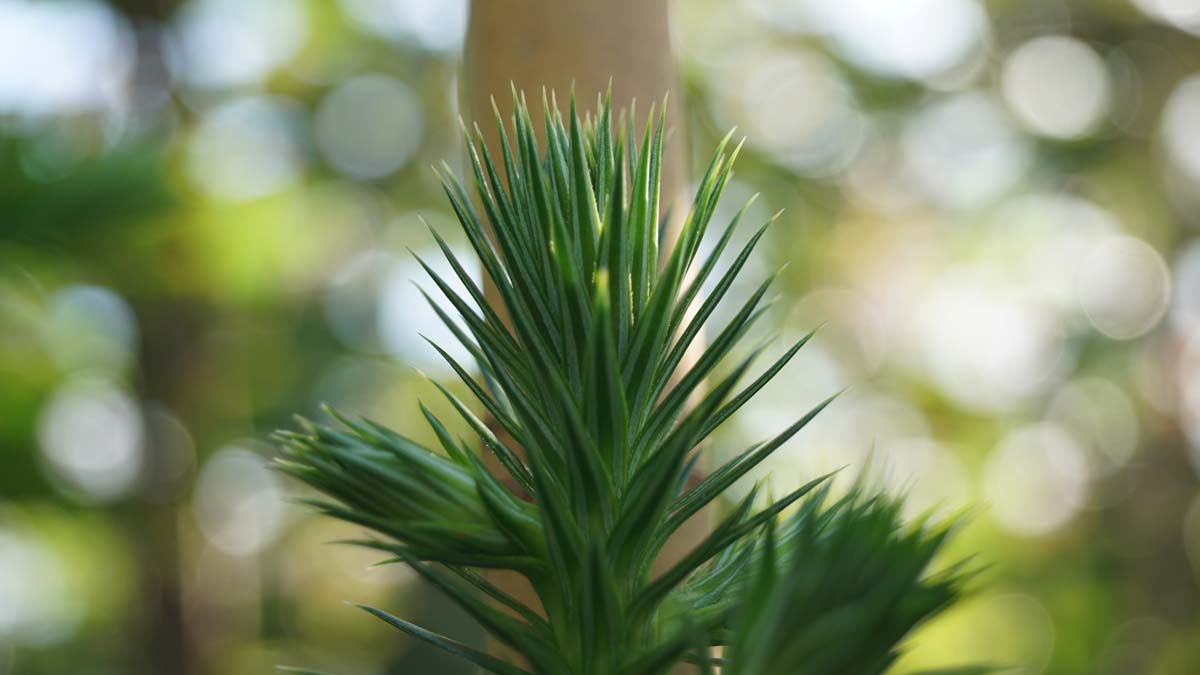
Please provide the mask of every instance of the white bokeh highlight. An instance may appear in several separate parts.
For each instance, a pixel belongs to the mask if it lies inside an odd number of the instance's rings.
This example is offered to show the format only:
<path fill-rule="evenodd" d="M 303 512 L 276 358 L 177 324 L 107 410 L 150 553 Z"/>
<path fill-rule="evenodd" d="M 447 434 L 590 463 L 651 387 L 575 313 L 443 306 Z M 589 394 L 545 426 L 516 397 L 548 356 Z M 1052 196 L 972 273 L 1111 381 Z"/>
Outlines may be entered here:
<path fill-rule="evenodd" d="M 947 270 L 926 292 L 913 318 L 914 342 L 932 379 L 945 394 L 966 408 L 987 412 L 1009 411 L 1044 390 L 1060 367 L 1063 355 L 1061 342 L 1062 328 L 1054 312 L 1024 289 L 997 275 L 974 267 Z"/>
<path fill-rule="evenodd" d="M 1140 425 L 1134 403 L 1121 387 L 1110 380 L 1099 377 L 1091 376 L 1077 379 L 1066 384 L 1053 398 L 1047 411 L 1047 419 L 1070 431 L 1071 435 L 1083 443 L 1087 452 L 1091 472 L 1098 475 L 1107 475 L 1128 464 L 1138 450 Z"/>
<path fill-rule="evenodd" d="M 973 53 L 985 46 L 989 32 L 986 15 L 976 0 L 840 0 L 828 2 L 809 0 L 810 19 L 849 60 L 880 75 L 913 79 L 927 79 L 942 74 L 968 59 Z"/>
<path fill-rule="evenodd" d="M 0 115 L 11 113 L 26 115 L 67 114 L 102 108 L 118 107 L 122 103 L 134 61 L 133 39 L 128 27 L 116 12 L 102 2 L 71 0 L 59 2 L 34 2 L 26 0 L 0 0 Z"/>
<path fill-rule="evenodd" d="M 742 52 L 725 64 L 714 80 L 717 85 L 717 114 L 730 126 L 736 125 L 745 130 L 748 142 L 783 165 L 801 173 L 823 175 L 838 171 L 846 167 L 862 144 L 866 131 L 866 120 L 859 110 L 851 89 L 832 62 L 823 56 L 811 51 L 772 49 L 750 49 Z"/>
<path fill-rule="evenodd" d="M 1114 339 L 1127 340 L 1142 336 L 1154 328 L 1165 314 L 1170 303 L 1171 277 L 1165 262 L 1155 249 L 1145 242 L 1135 237 L 1120 235 L 1108 237 L 1097 243 L 1082 260 L 1078 280 L 1078 294 L 1080 306 L 1093 326 L 1103 334 Z"/>
<path fill-rule="evenodd" d="M 68 572 L 68 561 L 63 560 L 54 550 L 26 532 L 0 525 L 0 644 L 14 642 L 37 646 L 44 646 L 60 642 L 71 634 L 81 619 L 84 607 L 82 599 L 69 593 L 65 577 Z"/>
<path fill-rule="evenodd" d="M 109 288 L 92 285 L 71 285 L 57 291 L 48 299 L 47 316 L 49 333 L 48 346 L 56 365 L 64 371 L 97 371 L 116 374 L 128 369 L 138 349 L 138 327 L 132 309 L 121 296 Z"/>
<path fill-rule="evenodd" d="M 1006 114 L 994 97 L 981 91 L 972 91 L 937 100 L 927 105 L 906 122 L 900 138 L 905 167 L 928 198 L 940 205 L 956 208 L 974 207 L 996 198 L 1015 185 L 1032 161 L 1031 152 L 1026 141 L 1010 123 Z"/>
<path fill-rule="evenodd" d="M 1200 0 L 1131 0 L 1133 5 L 1151 18 L 1195 35 L 1200 35 Z"/>
<path fill-rule="evenodd" d="M 1176 257 L 1173 266 L 1174 291 L 1170 313 L 1170 322 L 1177 332 L 1184 335 L 1200 333 L 1200 239 L 1193 239 L 1181 248 Z"/>
<path fill-rule="evenodd" d="M 1181 81 L 1171 93 L 1164 108 L 1162 123 L 1162 138 L 1172 165 L 1182 174 L 1193 187 L 1200 186 L 1200 133 L 1196 132 L 1200 124 L 1200 75 L 1194 75 Z"/>
<path fill-rule="evenodd" d="M 253 555 L 262 551 L 275 540 L 283 523 L 284 510 L 283 495 L 275 473 L 268 468 L 266 458 L 242 446 L 232 445 L 219 449 L 204 464 L 194 489 L 192 507 L 198 526 L 209 542 L 222 552 L 237 556 Z"/>
<path fill-rule="evenodd" d="M 106 502 L 121 497 L 133 488 L 139 476 L 144 456 L 144 435 L 142 414 L 138 403 L 121 388 L 105 380 L 80 379 L 66 382 L 55 392 L 39 414 L 38 437 L 42 454 L 54 476 L 61 481 L 69 493 L 86 501 Z"/>
<path fill-rule="evenodd" d="M 1059 426 L 1046 423 L 1017 428 L 1005 436 L 987 458 L 983 471 L 984 496 L 990 507 L 989 514 L 1002 529 L 1019 536 L 1035 537 L 1049 534 L 1068 524 L 1084 506 L 1087 498 L 1089 477 L 1086 455 L 1076 440 Z"/>
<path fill-rule="evenodd" d="M 389 175 L 404 165 L 420 146 L 424 133 L 424 120 L 420 98 L 410 87 L 396 79 L 381 73 L 355 77 L 341 84 L 320 103 L 314 122 L 316 144 L 323 156 L 338 170 L 351 177 L 361 179 L 375 179 Z"/>
<path fill-rule="evenodd" d="M 307 42 L 310 27 L 307 6 L 303 0 L 255 0 L 249 3 L 238 0 L 190 0 L 175 17 L 174 24 L 176 69 L 183 80 L 197 87 L 218 88 L 253 86 L 261 84 L 270 74 L 296 56 Z"/>
<path fill-rule="evenodd" d="M 232 99 L 203 114 L 190 139 L 187 149 L 187 169 L 192 181 L 210 196 L 220 201 L 238 202 L 269 196 L 290 187 L 301 179 L 305 162 L 305 151 L 301 142 L 300 111 L 292 102 L 268 97 L 250 96 Z"/>
<path fill-rule="evenodd" d="M 428 341 L 438 344 L 468 371 L 475 368 L 474 360 L 437 315 L 420 291 L 424 287 L 435 302 L 446 303 L 441 293 L 420 264 L 410 256 L 393 259 L 379 288 L 378 302 L 377 329 L 385 351 L 400 361 L 434 376 L 451 376 L 455 373 Z M 466 287 L 458 278 L 438 248 L 418 249 L 417 254 L 459 295 L 467 297 Z M 476 258 L 466 248 L 452 249 L 468 272 L 473 283 L 478 285 L 480 281 Z M 451 319 L 458 320 L 452 307 L 442 303 Z"/>
<path fill-rule="evenodd" d="M 453 52 L 461 48 L 465 36 L 468 14 L 468 0 L 340 0 L 342 8 L 355 24 L 369 32 L 394 40 L 414 44 L 430 51 Z"/>
<path fill-rule="evenodd" d="M 1079 40 L 1063 36 L 1045 36 L 1030 40 L 1017 48 L 1004 63 L 1001 81 L 1005 99 L 1013 113 L 1028 130 L 1040 135 L 1057 139 L 1076 139 L 1093 132 L 1105 118 L 1110 103 L 1111 87 L 1105 63 L 1091 47 Z"/>

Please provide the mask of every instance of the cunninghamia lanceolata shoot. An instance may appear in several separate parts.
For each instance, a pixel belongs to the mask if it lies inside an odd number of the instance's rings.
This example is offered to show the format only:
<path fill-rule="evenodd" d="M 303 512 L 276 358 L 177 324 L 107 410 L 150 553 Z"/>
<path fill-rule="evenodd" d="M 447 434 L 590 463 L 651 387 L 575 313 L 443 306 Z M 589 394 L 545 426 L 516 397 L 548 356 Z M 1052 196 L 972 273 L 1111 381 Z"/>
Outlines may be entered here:
<path fill-rule="evenodd" d="M 445 302 L 429 301 L 479 367 L 483 384 L 440 345 L 434 345 L 505 434 L 495 433 L 447 388 L 438 387 L 504 470 L 498 477 L 424 405 L 421 411 L 440 443 L 429 449 L 370 421 L 338 416 L 338 429 L 305 422 L 301 431 L 279 434 L 284 450 L 278 466 L 324 496 L 308 501 L 316 510 L 373 533 L 359 543 L 417 571 L 523 659 L 511 664 L 374 608 L 363 608 L 399 630 L 502 675 L 657 675 L 686 660 L 699 671 L 729 675 L 866 675 L 887 671 L 911 628 L 943 609 L 959 595 L 967 575 L 958 567 L 933 575 L 928 568 L 949 533 L 947 528 L 902 522 L 898 500 L 857 487 L 835 500 L 824 477 L 757 509 L 758 488 L 739 500 L 694 549 L 656 576 L 650 570 L 669 539 L 691 516 L 728 493 L 733 485 L 805 427 L 832 399 L 825 401 L 775 436 L 740 453 L 684 492 L 685 477 L 706 438 L 778 374 L 809 338 L 802 338 L 746 385 L 740 385 L 755 357 L 731 357 L 758 317 L 771 279 L 758 286 L 686 369 L 684 357 L 760 242 L 768 223 L 758 227 L 739 252 L 729 251 L 746 209 L 712 234 L 712 250 L 699 255 L 738 151 L 725 137 L 712 155 L 676 241 L 660 256 L 660 197 L 665 115 L 650 113 L 644 131 L 614 120 L 607 100 L 588 123 L 579 117 L 573 100 L 565 117 L 551 99 L 543 104 L 541 148 L 525 97 L 514 94 L 515 113 L 508 126 L 496 109 L 501 142 L 490 151 L 479 128 L 464 130 L 475 200 L 447 168 L 441 173 L 445 194 L 503 307 L 491 307 L 468 271 L 437 231 L 433 235 L 465 293 L 421 261 Z M 541 608 L 528 607 L 488 580 L 485 570 L 511 570 L 529 579 Z M 709 655 L 718 644 L 726 647 L 721 663 Z"/>

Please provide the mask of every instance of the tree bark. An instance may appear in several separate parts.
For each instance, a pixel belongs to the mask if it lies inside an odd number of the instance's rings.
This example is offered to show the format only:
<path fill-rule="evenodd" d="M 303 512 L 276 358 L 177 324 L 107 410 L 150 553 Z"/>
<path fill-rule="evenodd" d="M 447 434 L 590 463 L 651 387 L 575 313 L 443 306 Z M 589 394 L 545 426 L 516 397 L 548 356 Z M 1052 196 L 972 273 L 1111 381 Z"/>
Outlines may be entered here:
<path fill-rule="evenodd" d="M 493 119 L 492 98 L 504 114 L 510 109 L 511 87 L 530 96 L 532 106 L 540 106 L 542 88 L 557 93 L 561 102 L 574 87 L 580 110 L 588 110 L 611 83 L 614 112 L 637 105 L 640 129 L 652 105 L 661 106 L 670 93 L 667 124 L 668 140 L 663 156 L 662 201 L 664 211 L 674 215 L 665 232 L 665 240 L 672 243 L 687 209 L 688 166 L 681 100 L 671 47 L 668 5 L 667 0 L 483 0 L 472 3 L 464 57 L 461 97 L 463 119 L 480 124 L 489 148 L 498 153 L 498 137 Z M 499 305 L 494 289 L 488 288 L 490 301 Z"/>
<path fill-rule="evenodd" d="M 683 119 L 669 31 L 668 3 L 664 0 L 486 0 L 472 3 L 464 60 L 462 96 L 464 117 L 480 122 L 489 143 L 496 141 L 490 101 L 494 95 L 502 110 L 506 109 L 512 85 L 538 99 L 544 87 L 564 97 L 574 86 L 581 108 L 587 109 L 612 82 L 614 109 L 629 107 L 635 99 L 643 117 L 651 104 L 660 104 L 669 92 L 675 104 L 669 108 L 668 127 L 676 131 L 676 139 L 665 151 L 663 171 L 664 195 L 681 196 L 686 188 L 686 145 L 681 137 Z"/>

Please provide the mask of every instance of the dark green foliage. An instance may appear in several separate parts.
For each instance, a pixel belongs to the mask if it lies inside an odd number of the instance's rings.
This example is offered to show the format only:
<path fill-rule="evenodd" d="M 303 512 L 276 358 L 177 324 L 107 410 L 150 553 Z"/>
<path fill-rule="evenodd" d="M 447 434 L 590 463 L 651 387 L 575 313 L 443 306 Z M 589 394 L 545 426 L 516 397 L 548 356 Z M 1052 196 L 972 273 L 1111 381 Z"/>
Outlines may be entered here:
<path fill-rule="evenodd" d="M 959 596 L 964 578 L 960 565 L 927 577 L 926 570 L 949 534 L 949 528 L 898 527 L 900 503 L 886 497 L 865 497 L 859 489 L 823 509 L 824 493 L 810 499 L 777 532 L 771 527 L 754 563 L 754 576 L 742 598 L 727 647 L 725 675 L 793 675 L 871 674 L 886 672 L 898 656 L 895 647 L 914 626 L 945 608 Z"/>
<path fill-rule="evenodd" d="M 748 385 L 739 385 L 755 355 L 721 366 L 759 316 L 770 279 L 757 288 L 687 370 L 679 372 L 684 355 L 760 240 L 766 225 L 756 231 L 725 272 L 716 270 L 742 215 L 717 232 L 715 249 L 700 261 L 697 254 L 738 151 L 722 141 L 700 182 L 681 234 L 660 267 L 659 186 L 664 129 L 654 114 L 638 140 L 631 125 L 613 124 L 607 103 L 588 125 L 571 109 L 564 119 L 552 102 L 544 105 L 545 152 L 540 151 L 526 102 L 518 96 L 512 136 L 504 136 L 498 158 L 488 154 L 478 129 L 466 134 L 480 215 L 463 185 L 445 173 L 445 192 L 512 323 L 505 323 L 435 231 L 434 235 L 468 293 L 460 297 L 428 265 L 426 269 L 467 330 L 458 329 L 446 307 L 430 302 L 478 362 L 486 387 L 444 351 L 443 355 L 515 445 L 499 438 L 446 388 L 441 390 L 507 472 L 502 481 L 491 475 L 465 442 L 450 437 L 441 421 L 422 408 L 442 447 L 431 451 L 371 422 L 343 419 L 341 431 L 306 423 L 304 432 L 280 434 L 286 448 L 281 468 L 333 499 L 310 503 L 328 515 L 363 526 L 380 538 L 361 542 L 410 565 L 464 608 L 495 637 L 524 656 L 532 672 L 549 675 L 654 675 L 687 658 L 705 670 L 709 646 L 728 644 L 727 675 L 866 674 L 884 672 L 896 657 L 897 645 L 915 624 L 944 608 L 960 591 L 957 571 L 927 577 L 927 567 L 947 536 L 944 529 L 902 525 L 897 502 L 860 493 L 829 503 L 829 484 L 822 478 L 756 511 L 757 488 L 739 501 L 690 554 L 654 578 L 650 568 L 673 533 L 806 425 L 829 400 L 774 437 L 739 454 L 690 491 L 680 493 L 701 443 L 784 367 L 809 338 L 803 338 Z M 512 674 L 523 670 L 375 609 L 365 608 L 397 629 L 469 659 L 490 672 Z M 491 584 L 479 570 L 513 569 L 532 582 L 546 618 Z"/>
<path fill-rule="evenodd" d="M 146 148 L 110 152 L 85 160 L 60 177 L 34 179 L 24 165 L 35 162 L 27 157 L 38 154 L 38 147 L 31 143 L 0 140 L 0 211 L 5 214 L 0 231 L 0 247 L 8 249 L 17 247 L 94 260 L 99 251 L 113 251 L 128 257 L 128 235 L 144 226 L 145 221 L 168 211 L 176 201 L 164 177 L 165 170 L 163 154 Z"/>

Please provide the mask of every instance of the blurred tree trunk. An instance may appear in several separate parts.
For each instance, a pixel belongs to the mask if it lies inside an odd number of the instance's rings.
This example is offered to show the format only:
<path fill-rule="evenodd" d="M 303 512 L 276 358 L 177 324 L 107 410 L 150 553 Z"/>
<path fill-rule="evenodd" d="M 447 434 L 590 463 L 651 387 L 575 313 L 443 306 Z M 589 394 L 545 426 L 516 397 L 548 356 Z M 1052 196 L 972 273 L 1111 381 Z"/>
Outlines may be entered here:
<path fill-rule="evenodd" d="M 141 606 L 138 616 L 139 626 L 134 641 L 140 643 L 142 652 L 139 672 L 187 675 L 203 672 L 185 607 L 179 516 L 183 509 L 187 485 L 192 475 L 175 473 L 169 438 L 164 438 L 162 430 L 147 426 L 146 456 L 141 479 L 142 497 L 124 518 L 137 554 Z M 171 410 L 180 410 L 186 398 L 187 371 L 198 351 L 197 341 L 211 317 L 198 304 L 175 298 L 134 297 L 132 299 L 143 335 L 138 393 L 143 400 L 161 403 Z"/>
<path fill-rule="evenodd" d="M 671 47 L 668 1 L 660 0 L 482 0 L 472 3 L 464 60 L 461 99 L 464 120 L 479 123 L 491 151 L 498 152 L 498 136 L 493 119 L 492 97 L 507 116 L 512 86 L 528 94 L 531 108 L 540 107 L 542 90 L 557 92 L 561 104 L 573 85 L 581 111 L 591 109 L 598 95 L 606 91 L 611 80 L 614 112 L 636 103 L 641 125 L 653 104 L 659 107 L 670 92 L 667 125 L 668 140 L 663 161 L 663 210 L 672 216 L 666 226 L 664 251 L 673 244 L 688 207 L 689 195 L 687 144 L 683 126 L 682 103 Z M 679 559 L 702 538 L 709 528 L 708 513 L 702 513 L 682 529 L 664 550 L 659 566 Z M 537 603 L 532 591 L 514 575 L 495 574 L 495 579 L 507 590 L 533 605 Z M 490 283 L 484 289 L 494 306 L 501 304 Z"/>
<path fill-rule="evenodd" d="M 139 602 L 130 643 L 137 645 L 131 672 L 189 675 L 201 672 L 184 604 L 178 519 L 187 481 L 183 476 L 172 476 L 167 469 L 165 441 L 147 426 L 146 459 L 142 477 L 143 497 L 121 512 L 123 524 L 136 548 Z M 159 402 L 175 409 L 183 394 L 177 376 L 180 364 L 187 363 L 194 353 L 195 332 L 189 332 L 205 322 L 191 307 L 147 298 L 131 297 L 142 333 L 139 393 L 142 400 Z M 112 3 L 136 26 L 137 59 L 133 76 L 133 104 L 141 119 L 159 119 L 164 106 L 170 105 L 170 70 L 167 63 L 168 47 L 160 30 L 180 4 L 181 0 L 116 0 Z"/>
<path fill-rule="evenodd" d="M 664 210 L 676 215 L 665 236 L 672 242 L 686 208 L 671 209 L 672 203 L 686 197 L 688 189 L 688 164 L 680 93 L 671 48 L 667 0 L 485 0 L 472 3 L 465 54 L 462 91 L 463 117 L 470 122 L 478 122 L 491 148 L 498 143 L 490 100 L 494 96 L 502 112 L 509 110 L 511 86 L 530 95 L 531 107 L 540 107 L 542 89 L 557 92 L 561 103 L 574 86 L 581 111 L 591 109 L 597 97 L 612 83 L 614 111 L 629 107 L 636 100 L 642 121 L 652 105 L 661 106 L 667 94 L 671 94 L 667 126 L 671 136 L 664 155 L 662 189 Z"/>

